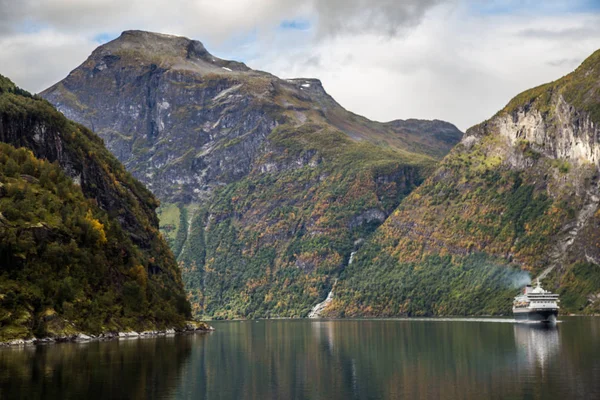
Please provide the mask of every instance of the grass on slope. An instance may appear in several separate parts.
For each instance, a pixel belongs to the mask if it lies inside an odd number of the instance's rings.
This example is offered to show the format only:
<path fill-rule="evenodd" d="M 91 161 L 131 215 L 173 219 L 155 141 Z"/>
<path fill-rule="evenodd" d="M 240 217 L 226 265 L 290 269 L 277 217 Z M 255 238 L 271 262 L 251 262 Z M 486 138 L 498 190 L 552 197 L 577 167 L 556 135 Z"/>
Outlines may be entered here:
<path fill-rule="evenodd" d="M 184 268 L 183 275 L 196 314 L 213 318 L 268 317 L 304 317 L 313 305 L 326 296 L 336 276 L 342 271 L 357 240 L 368 237 L 394 207 L 423 180 L 423 176 L 432 168 L 433 161 L 427 157 L 380 148 L 370 143 L 352 141 L 343 133 L 320 126 L 308 124 L 302 127 L 280 126 L 269 137 L 273 151 L 260 160 L 250 175 L 217 191 L 210 205 L 195 214 L 184 251 L 179 259 Z"/>

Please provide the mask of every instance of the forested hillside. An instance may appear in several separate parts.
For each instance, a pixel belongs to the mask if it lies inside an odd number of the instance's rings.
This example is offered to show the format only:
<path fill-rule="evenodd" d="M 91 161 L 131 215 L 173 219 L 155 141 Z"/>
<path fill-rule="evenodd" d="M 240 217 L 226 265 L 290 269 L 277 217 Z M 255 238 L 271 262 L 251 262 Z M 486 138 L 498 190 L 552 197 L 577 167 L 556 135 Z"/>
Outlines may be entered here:
<path fill-rule="evenodd" d="M 144 330 L 182 325 L 190 315 L 190 307 L 183 293 L 181 277 L 173 256 L 158 231 L 158 220 L 154 211 L 158 204 L 149 191 L 127 173 L 121 164 L 105 149 L 101 140 L 86 128 L 68 120 L 47 102 L 20 89 L 0 75 L 0 199 L 0 341 L 19 338 L 63 336 L 81 332 L 95 333 L 131 329 Z"/>
<path fill-rule="evenodd" d="M 556 81 L 521 93 L 492 118 L 468 130 L 460 144 L 444 159 L 436 172 L 404 200 L 361 250 L 338 284 L 328 315 L 364 316 L 418 315 L 509 314 L 513 294 L 530 278 L 540 277 L 547 288 L 560 293 L 563 312 L 596 313 L 600 310 L 600 192 L 599 188 L 600 148 L 600 51 L 593 54 L 574 72 Z"/>

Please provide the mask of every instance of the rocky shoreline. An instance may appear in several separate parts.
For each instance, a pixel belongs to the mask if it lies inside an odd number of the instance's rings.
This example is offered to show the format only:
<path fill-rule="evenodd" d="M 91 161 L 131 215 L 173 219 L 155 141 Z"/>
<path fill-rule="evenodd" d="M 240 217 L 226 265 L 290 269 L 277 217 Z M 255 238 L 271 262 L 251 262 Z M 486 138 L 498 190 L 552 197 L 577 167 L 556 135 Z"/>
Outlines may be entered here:
<path fill-rule="evenodd" d="M 97 335 L 81 333 L 70 335 L 51 337 L 23 339 L 16 339 L 4 342 L 0 342 L 0 347 L 25 346 L 41 345 L 59 343 L 82 343 L 94 341 L 104 341 L 126 339 L 138 339 L 165 336 L 171 336 L 180 334 L 201 333 L 207 333 L 215 330 L 214 328 L 204 323 L 188 323 L 182 328 L 174 328 L 163 330 L 136 332 L 137 331 L 108 332 Z"/>

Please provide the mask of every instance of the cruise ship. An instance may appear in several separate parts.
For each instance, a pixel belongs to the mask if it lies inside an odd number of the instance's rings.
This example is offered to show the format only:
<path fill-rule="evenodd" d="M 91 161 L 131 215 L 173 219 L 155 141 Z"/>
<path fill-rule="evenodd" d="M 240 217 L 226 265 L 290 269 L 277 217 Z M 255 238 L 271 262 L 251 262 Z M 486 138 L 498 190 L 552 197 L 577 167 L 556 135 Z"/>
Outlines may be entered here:
<path fill-rule="evenodd" d="M 515 298 L 513 304 L 513 314 L 516 320 L 523 320 L 545 322 L 555 322 L 558 314 L 559 308 L 558 304 L 559 300 L 559 296 L 543 289 L 539 280 L 535 289 L 530 285 L 525 286 L 523 293 Z"/>

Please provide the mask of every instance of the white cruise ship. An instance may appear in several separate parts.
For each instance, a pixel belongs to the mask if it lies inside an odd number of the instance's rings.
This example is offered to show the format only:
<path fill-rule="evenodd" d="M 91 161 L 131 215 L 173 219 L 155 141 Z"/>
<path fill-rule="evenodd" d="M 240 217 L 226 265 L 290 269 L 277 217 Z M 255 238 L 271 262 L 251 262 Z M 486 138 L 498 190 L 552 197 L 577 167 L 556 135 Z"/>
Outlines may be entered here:
<path fill-rule="evenodd" d="M 515 298 L 513 304 L 513 314 L 516 320 L 524 320 L 544 322 L 555 322 L 558 314 L 559 309 L 558 302 L 559 302 L 558 295 L 545 290 L 541 286 L 539 279 L 535 288 L 530 285 L 525 286 L 523 293 Z"/>

